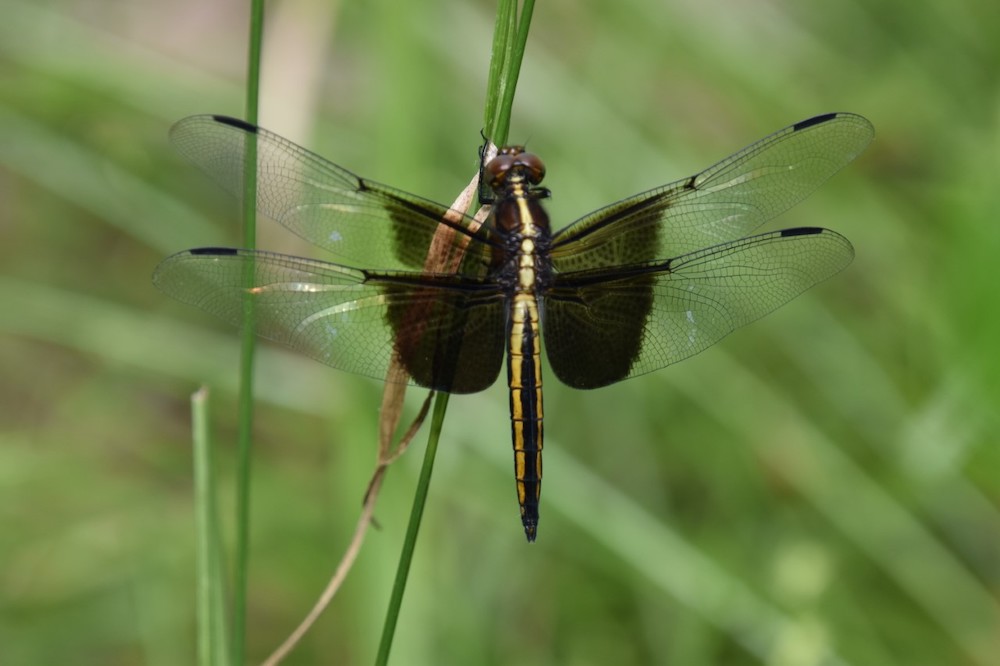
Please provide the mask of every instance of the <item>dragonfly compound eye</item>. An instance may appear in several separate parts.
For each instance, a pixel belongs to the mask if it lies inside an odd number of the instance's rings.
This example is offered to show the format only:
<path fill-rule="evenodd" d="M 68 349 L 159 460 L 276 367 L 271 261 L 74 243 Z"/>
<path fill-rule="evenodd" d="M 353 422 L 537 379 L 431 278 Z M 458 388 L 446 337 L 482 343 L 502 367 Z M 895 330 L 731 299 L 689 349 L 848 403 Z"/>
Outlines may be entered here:
<path fill-rule="evenodd" d="M 515 162 L 515 166 L 522 168 L 526 178 L 531 185 L 536 185 L 542 181 L 545 175 L 545 167 L 542 161 L 534 154 L 525 152 L 518 155 Z"/>
<path fill-rule="evenodd" d="M 511 155 L 502 153 L 486 164 L 484 169 L 485 173 L 485 179 L 491 188 L 495 189 L 501 187 L 506 180 L 511 169 L 514 165 L 515 159 Z"/>

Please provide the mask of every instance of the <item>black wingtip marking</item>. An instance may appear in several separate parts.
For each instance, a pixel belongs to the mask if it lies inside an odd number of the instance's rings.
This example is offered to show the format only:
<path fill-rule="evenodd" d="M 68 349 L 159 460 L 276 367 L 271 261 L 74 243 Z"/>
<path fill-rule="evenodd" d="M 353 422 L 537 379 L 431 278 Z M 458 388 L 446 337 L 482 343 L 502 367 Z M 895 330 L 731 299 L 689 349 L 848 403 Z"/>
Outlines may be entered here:
<path fill-rule="evenodd" d="M 206 255 L 229 256 L 233 256 L 237 255 L 239 251 L 233 248 L 217 247 L 206 247 L 202 248 L 197 248 L 189 250 L 189 254 L 194 255 Z"/>
<path fill-rule="evenodd" d="M 810 118 L 799 122 L 793 125 L 793 130 L 798 131 L 806 129 L 829 121 L 837 117 L 840 114 L 834 113 L 827 113 Z"/>
<path fill-rule="evenodd" d="M 231 126 L 240 129 L 249 133 L 257 133 L 258 129 L 256 126 L 243 120 L 223 115 L 212 115 L 213 119 L 219 123 Z"/>
<path fill-rule="evenodd" d="M 799 227 L 797 228 L 793 228 L 781 230 L 781 237 L 789 237 L 798 236 L 815 235 L 823 233 L 825 231 L 823 228 L 813 227 Z"/>

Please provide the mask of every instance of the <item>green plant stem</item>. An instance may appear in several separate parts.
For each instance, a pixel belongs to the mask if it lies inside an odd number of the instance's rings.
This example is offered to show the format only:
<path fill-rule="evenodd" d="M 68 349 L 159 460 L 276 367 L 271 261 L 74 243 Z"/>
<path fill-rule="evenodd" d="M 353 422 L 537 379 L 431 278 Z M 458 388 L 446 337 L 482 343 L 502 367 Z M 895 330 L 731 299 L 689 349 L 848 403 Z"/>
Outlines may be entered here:
<path fill-rule="evenodd" d="M 252 466 L 253 386 L 255 353 L 253 305 L 251 299 L 245 298 L 244 304 L 240 362 L 240 382 L 238 416 L 238 443 L 236 521 L 237 526 L 235 568 L 233 626 L 233 664 L 244 664 L 246 628 L 249 551 L 250 493 Z M 246 113 L 248 122 L 256 124 L 258 120 L 258 110 L 260 67 L 263 34 L 264 6 L 263 0 L 252 0 L 248 62 Z M 248 135 L 245 157 L 243 211 L 243 246 L 251 249 L 255 247 L 256 227 L 256 136 Z M 254 266 L 248 262 L 243 281 L 249 286 L 253 282 Z"/>
<path fill-rule="evenodd" d="M 196 534 L 196 604 L 197 638 L 197 663 L 201 666 L 212 664 L 213 647 L 212 643 L 215 633 L 212 626 L 211 597 L 211 572 L 209 551 L 211 512 L 209 506 L 211 501 L 209 488 L 212 471 L 211 452 L 207 427 L 207 390 L 203 387 L 191 396 L 195 510 Z"/>
<path fill-rule="evenodd" d="M 197 562 L 196 584 L 197 592 L 196 612 L 198 629 L 197 662 L 200 666 L 220 666 L 226 663 L 227 646 L 223 584 L 224 578 L 222 549 L 217 510 L 214 456 L 209 431 L 209 391 L 203 386 L 191 396 L 194 480 Z"/>
<path fill-rule="evenodd" d="M 376 661 L 377 666 L 383 666 L 387 664 L 410 567 L 414 551 L 431 478 L 438 444 L 449 397 L 448 393 L 439 393 L 435 401 L 428 441 L 411 511 L 410 517 L 398 565 Z"/>
<path fill-rule="evenodd" d="M 485 135 L 498 145 L 505 145 L 509 132 L 512 106 L 533 12 L 534 0 L 524 0 L 519 17 L 517 11 L 517 0 L 501 0 L 498 5 L 497 19 L 494 33 L 486 103 L 484 109 Z"/>

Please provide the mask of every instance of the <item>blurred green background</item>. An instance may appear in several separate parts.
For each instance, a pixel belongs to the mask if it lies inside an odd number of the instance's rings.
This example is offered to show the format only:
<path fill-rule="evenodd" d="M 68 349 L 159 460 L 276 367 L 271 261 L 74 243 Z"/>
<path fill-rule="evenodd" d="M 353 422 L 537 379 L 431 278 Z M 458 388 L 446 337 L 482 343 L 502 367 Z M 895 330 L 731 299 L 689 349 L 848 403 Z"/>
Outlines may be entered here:
<path fill-rule="evenodd" d="M 505 387 L 452 400 L 392 659 L 394 664 L 757 664 L 974 665 L 1000 664 L 1000 455 L 997 448 L 1000 223 L 1000 13 L 990 0 L 946 3 L 642 2 L 542 1 L 537 6 L 514 112 L 511 140 L 528 142 L 549 166 L 550 213 L 557 228 L 605 203 L 695 172 L 769 132 L 817 113 L 843 110 L 865 114 L 878 128 L 874 146 L 819 192 L 771 226 L 828 225 L 854 241 L 858 258 L 845 272 L 694 359 L 660 372 L 591 393 L 546 382 L 546 478 L 538 543 L 525 544 L 514 497 Z M 194 661 L 194 556 L 188 395 L 203 383 L 211 387 L 227 528 L 231 511 L 237 335 L 204 314 L 171 301 L 150 286 L 151 269 L 166 254 L 194 246 L 238 243 L 237 205 L 171 151 L 165 136 L 170 123 L 192 113 L 242 114 L 247 8 L 239 2 L 122 3 L 4 0 L 0 35 L 0 664 L 185 664 Z M 268 13 L 262 124 L 366 176 L 449 203 L 475 170 L 494 9 L 492 2 L 325 2 L 286 0 Z M 380 386 L 265 345 L 259 363 L 248 655 L 259 662 L 292 630 L 320 592 L 350 535 L 375 454 Z M 372 663 L 425 436 L 422 432 L 413 451 L 390 470 L 374 530 L 340 596 L 288 663 Z M 262 219 L 260 246 L 279 251 L 311 254 L 298 238 Z M 411 415 L 424 392 L 411 390 Z"/>

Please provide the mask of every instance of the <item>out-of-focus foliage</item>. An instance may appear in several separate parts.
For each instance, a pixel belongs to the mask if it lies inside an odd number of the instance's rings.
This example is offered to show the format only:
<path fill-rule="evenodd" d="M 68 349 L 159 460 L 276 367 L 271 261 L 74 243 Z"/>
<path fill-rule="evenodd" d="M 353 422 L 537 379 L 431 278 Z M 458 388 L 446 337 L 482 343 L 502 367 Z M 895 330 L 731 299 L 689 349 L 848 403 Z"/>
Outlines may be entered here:
<path fill-rule="evenodd" d="M 997 303 L 1000 14 L 990 2 L 907 3 L 551 2 L 538 3 L 515 108 L 511 139 L 525 141 L 547 161 L 555 226 L 623 196 L 688 175 L 773 130 L 816 113 L 845 109 L 869 116 L 879 132 L 869 152 L 777 224 L 829 226 L 851 238 L 859 255 L 849 270 L 693 360 L 649 376 L 589 393 L 546 382 L 546 479 L 538 544 L 525 544 L 515 507 L 504 387 L 453 399 L 393 657 L 397 664 L 879 664 L 988 666 L 1000 652 L 1000 455 L 996 447 L 1000 327 Z M 189 113 L 241 113 L 246 14 L 242 3 L 42 3 L 8 0 L 0 24 L 0 658 L 3 664 L 183 664 L 194 660 L 194 561 L 188 396 L 202 382 L 212 387 L 225 511 L 229 509 L 237 335 L 154 292 L 148 277 L 159 258 L 186 247 L 237 243 L 237 207 L 169 149 L 165 136 L 170 123 Z M 475 170 L 493 9 L 487 2 L 295 2 L 275 3 L 268 21 L 262 124 L 368 177 L 447 202 Z M 261 356 L 254 498 L 249 655 L 259 661 L 291 630 L 315 599 L 348 539 L 374 456 L 380 386 L 268 347 Z M 411 454 L 390 471 L 375 531 L 340 597 L 289 663 L 370 663 L 374 653 L 419 457 Z M 264 220 L 259 244 L 271 250 L 310 254 L 297 238 Z"/>

